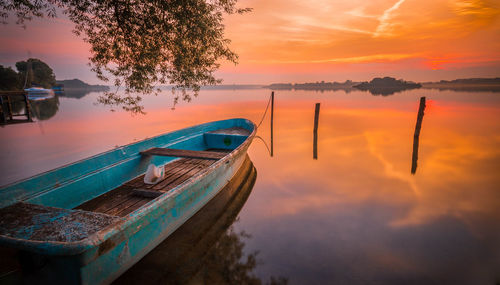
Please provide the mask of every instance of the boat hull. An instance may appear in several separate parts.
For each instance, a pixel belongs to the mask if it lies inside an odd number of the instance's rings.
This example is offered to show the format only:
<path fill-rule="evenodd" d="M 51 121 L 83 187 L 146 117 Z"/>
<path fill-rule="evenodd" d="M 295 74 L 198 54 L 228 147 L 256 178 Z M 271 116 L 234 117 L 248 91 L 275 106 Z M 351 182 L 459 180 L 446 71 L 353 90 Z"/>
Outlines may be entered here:
<path fill-rule="evenodd" d="M 172 199 L 158 205 L 157 209 L 145 215 L 140 224 L 132 225 L 124 232 L 125 236 L 128 232 L 131 235 L 106 253 L 99 256 L 88 264 L 81 268 L 81 276 L 83 284 L 106 284 L 115 279 L 153 249 L 196 213 L 222 189 L 231 179 L 241 166 L 247 152 L 242 152 L 233 160 L 221 165 L 201 179 L 188 187 L 182 191 L 182 195 L 172 203 Z"/>
<path fill-rule="evenodd" d="M 28 242 L 11 238 L 0 239 L 0 244 L 16 247 L 21 250 L 21 262 L 23 266 L 23 278 L 28 282 L 44 283 L 85 284 L 109 284 L 164 240 L 215 196 L 231 179 L 241 167 L 245 159 L 247 150 L 255 133 L 255 125 L 248 121 L 252 129 L 248 138 L 228 154 L 211 165 L 206 169 L 168 192 L 154 199 L 137 210 L 124 217 L 110 228 L 98 233 L 83 241 L 66 243 L 62 242 L 39 243 L 32 241 Z"/>
<path fill-rule="evenodd" d="M 257 172 L 248 155 L 239 170 L 227 185 L 199 211 L 159 245 L 117 279 L 117 284 L 141 284 L 145 283 L 154 284 L 186 284 L 204 267 L 213 262 L 211 258 L 207 258 L 211 251 L 216 250 L 214 246 L 226 233 L 237 217 L 251 193 L 257 177 Z M 223 256 L 231 253 L 223 250 L 217 253 Z"/>
<path fill-rule="evenodd" d="M 42 100 L 52 98 L 56 95 L 55 94 L 54 90 L 35 87 L 36 88 L 31 88 L 25 89 L 28 95 L 28 99 L 33 100 Z"/>

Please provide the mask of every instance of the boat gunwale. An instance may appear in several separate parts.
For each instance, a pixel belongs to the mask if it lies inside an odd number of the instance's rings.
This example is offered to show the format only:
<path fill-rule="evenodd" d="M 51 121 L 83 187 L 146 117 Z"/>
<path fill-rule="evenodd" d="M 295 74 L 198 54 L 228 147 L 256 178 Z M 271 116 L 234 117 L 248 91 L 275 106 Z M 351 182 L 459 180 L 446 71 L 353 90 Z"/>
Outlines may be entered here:
<path fill-rule="evenodd" d="M 2 185 L 0 185 L 0 191 L 11 187 L 17 184 L 20 184 L 26 182 L 35 178 L 41 177 L 45 175 L 54 171 L 78 164 L 107 154 L 110 154 L 115 151 L 120 150 L 123 152 L 124 148 L 128 147 L 148 141 L 160 138 L 163 136 L 174 133 L 179 131 L 192 129 L 208 125 L 215 123 L 220 122 L 235 120 L 245 120 L 249 121 L 253 124 L 250 120 L 243 118 L 233 118 L 231 119 L 213 121 L 197 125 L 189 126 L 188 127 L 157 135 L 150 138 L 146 138 L 141 140 L 122 145 L 109 150 L 104 151 L 76 161 L 64 164 L 53 169 L 47 170 L 35 175 Z M 100 169 L 113 165 L 134 157 L 136 155 L 131 155 L 128 157 L 126 157 L 112 164 L 104 166 L 96 170 L 91 171 L 80 176 L 74 177 L 67 180 L 69 181 L 76 180 L 89 174 L 94 173 Z M 182 142 L 192 137 L 190 136 L 180 136 L 175 140 L 170 143 L 175 143 Z"/>
<path fill-rule="evenodd" d="M 151 223 L 145 223 L 144 217 L 165 204 L 168 200 L 173 199 L 184 191 L 190 185 L 197 181 L 201 181 L 207 175 L 228 162 L 233 158 L 241 154 L 243 150 L 247 150 L 256 134 L 257 126 L 252 121 L 242 118 L 233 118 L 233 119 L 214 121 L 203 124 L 185 128 L 180 130 L 188 129 L 219 122 L 234 120 L 244 120 L 248 125 L 253 127 L 252 131 L 245 141 L 225 156 L 214 163 L 167 192 L 153 199 L 131 213 L 124 217 L 118 217 L 120 220 L 81 240 L 68 242 L 54 241 L 47 241 L 29 240 L 0 235 L 0 245 L 10 245 L 22 250 L 27 250 L 42 254 L 58 256 L 67 255 L 76 255 L 98 247 L 106 241 L 113 238 L 117 237 L 120 241 L 125 238 L 122 233 L 128 228 L 139 222 L 142 223 L 131 232 L 126 233 L 132 235 Z M 113 149 L 94 156 L 93 157 L 117 150 Z M 70 165 L 92 158 L 91 157 L 69 164 Z M 165 209 L 160 216 L 164 215 L 169 209 Z M 153 139 L 167 134 L 163 134 L 146 140 Z M 127 146 L 142 142 L 142 141 L 121 146 Z"/>

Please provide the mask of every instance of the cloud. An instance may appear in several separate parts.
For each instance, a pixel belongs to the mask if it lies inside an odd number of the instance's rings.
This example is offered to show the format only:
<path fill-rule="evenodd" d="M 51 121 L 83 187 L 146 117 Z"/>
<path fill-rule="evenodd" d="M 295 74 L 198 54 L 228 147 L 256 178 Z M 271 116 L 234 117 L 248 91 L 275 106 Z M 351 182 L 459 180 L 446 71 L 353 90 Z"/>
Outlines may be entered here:
<path fill-rule="evenodd" d="M 474 16 L 484 18 L 488 18 L 496 16 L 499 14 L 499 5 L 488 2 L 490 1 L 476 0 L 463 0 L 461 1 L 457 1 L 453 3 L 453 9 L 457 15 L 466 16 Z"/>
<path fill-rule="evenodd" d="M 232 74 L 222 78 L 231 78 L 234 83 L 246 81 L 247 77 L 239 74 L 248 73 L 263 74 L 267 84 L 270 74 L 282 80 L 317 80 L 335 75 L 334 79 L 366 80 L 381 73 L 392 74 L 397 77 L 412 75 L 406 79 L 415 80 L 451 79 L 456 76 L 465 77 L 480 76 L 498 76 L 500 41 L 500 5 L 497 0 L 426 0 L 416 1 L 394 0 L 339 0 L 335 1 L 275 0 L 244 0 L 239 5 L 255 9 L 249 14 L 228 16 L 225 21 L 227 38 L 231 39 L 231 47 L 239 56 L 239 65 L 223 62 L 224 72 Z M 62 15 L 56 19 L 34 19 L 25 31 L 14 25 L 7 25 L 0 32 L 0 61 L 4 65 L 11 65 L 25 56 L 27 46 L 34 56 L 46 58 L 62 75 L 67 69 L 59 68 L 68 62 L 79 63 L 83 70 L 90 54 L 89 46 L 71 32 L 73 26 L 66 16 Z M 424 79 L 419 74 L 430 69 L 440 70 L 439 78 L 427 71 Z M 482 68 L 480 73 L 464 70 L 472 67 Z M 277 73 L 290 75 L 287 79 L 278 77 Z M 310 74 L 311 78 L 299 77 Z M 492 65 L 498 66 L 496 72 Z M 88 77 L 93 76 L 89 71 Z"/>
<path fill-rule="evenodd" d="M 268 60 L 265 62 L 272 63 L 292 64 L 311 63 L 355 63 L 378 62 L 382 62 L 393 61 L 411 58 L 418 57 L 420 54 L 376 54 L 372 55 L 363 56 L 355 57 L 349 57 L 329 58 L 313 60 Z M 260 60 L 250 60 L 248 61 L 258 63 Z"/>
<path fill-rule="evenodd" d="M 393 5 L 393 6 L 386 10 L 384 12 L 380 18 L 379 19 L 380 23 L 376 29 L 373 35 L 375 37 L 386 36 L 391 27 L 391 25 L 390 21 L 392 16 L 391 14 L 399 8 L 405 1 L 406 0 L 400 0 Z"/>
<path fill-rule="evenodd" d="M 363 8 L 364 7 L 356 7 L 355 9 L 345 12 L 345 14 L 356 17 L 374 19 L 378 19 L 379 17 L 375 15 L 367 14 L 365 12 Z"/>

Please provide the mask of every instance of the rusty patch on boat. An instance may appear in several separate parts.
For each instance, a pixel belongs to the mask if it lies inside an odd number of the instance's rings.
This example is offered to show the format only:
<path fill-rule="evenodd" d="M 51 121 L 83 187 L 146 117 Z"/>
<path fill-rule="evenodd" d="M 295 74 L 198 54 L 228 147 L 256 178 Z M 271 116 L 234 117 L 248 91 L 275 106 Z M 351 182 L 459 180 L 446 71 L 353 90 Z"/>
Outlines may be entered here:
<path fill-rule="evenodd" d="M 21 202 L 4 208 L 0 210 L 0 235 L 13 238 L 37 241 L 73 242 L 82 240 L 99 231 L 119 221 L 120 218 L 104 214 L 75 210 L 71 210 L 26 203 Z"/>
<path fill-rule="evenodd" d="M 115 241 L 111 239 L 108 239 L 99 245 L 98 252 L 98 256 L 100 256 L 104 254 L 115 247 L 116 246 L 116 242 Z"/>

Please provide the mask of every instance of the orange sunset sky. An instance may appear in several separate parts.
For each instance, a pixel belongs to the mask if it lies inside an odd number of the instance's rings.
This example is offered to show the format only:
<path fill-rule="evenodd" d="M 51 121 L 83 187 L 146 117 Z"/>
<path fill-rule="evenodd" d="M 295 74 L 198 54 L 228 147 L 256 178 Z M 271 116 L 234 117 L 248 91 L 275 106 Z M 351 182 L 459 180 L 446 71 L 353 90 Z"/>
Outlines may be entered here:
<path fill-rule="evenodd" d="M 276 82 L 288 82 L 368 80 L 376 76 L 390 76 L 417 81 L 425 81 L 473 77 L 500 77 L 500 0 L 335 0 L 325 1 L 287 0 L 243 0 L 238 2 L 240 7 L 252 7 L 253 11 L 243 15 L 232 15 L 226 18 L 226 37 L 232 40 L 231 47 L 240 57 L 238 66 L 224 62 L 217 75 L 227 84 L 266 84 Z M 16 61 L 26 59 L 28 53 L 48 63 L 54 70 L 58 79 L 79 78 L 90 83 L 100 83 L 88 67 L 89 47 L 82 39 L 71 33 L 73 24 L 60 12 L 57 19 L 37 19 L 27 24 L 26 29 L 14 24 L 15 19 L 10 17 L 7 25 L 2 25 L 0 32 L 0 65 L 13 66 Z"/>

